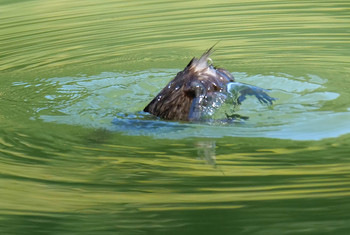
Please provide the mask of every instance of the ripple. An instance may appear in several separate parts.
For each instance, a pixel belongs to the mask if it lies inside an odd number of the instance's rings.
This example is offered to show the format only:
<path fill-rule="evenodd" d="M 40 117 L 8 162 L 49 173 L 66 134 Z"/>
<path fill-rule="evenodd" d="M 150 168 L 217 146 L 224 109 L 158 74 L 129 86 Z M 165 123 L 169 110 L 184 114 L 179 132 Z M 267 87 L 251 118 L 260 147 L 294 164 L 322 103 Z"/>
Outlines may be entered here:
<path fill-rule="evenodd" d="M 236 3 L 227 4 L 206 2 L 202 7 L 192 2 L 170 3 L 144 3 L 135 8 L 135 3 L 107 1 L 82 4 L 76 2 L 58 1 L 48 3 L 38 0 L 2 5 L 0 12 L 2 23 L 0 27 L 0 46 L 2 53 L 2 59 L 0 63 L 0 71 L 13 71 L 57 68 L 70 65 L 91 66 L 106 64 L 113 65 L 116 60 L 149 60 L 164 61 L 164 57 L 171 64 L 181 56 L 190 57 L 191 50 L 203 50 L 221 39 L 223 50 L 218 55 L 223 59 L 236 59 L 242 67 L 246 64 L 277 66 L 291 64 L 316 63 L 345 62 L 348 54 L 343 51 L 339 54 L 340 45 L 346 46 L 348 35 L 343 29 L 348 23 L 347 12 L 341 3 L 325 3 L 313 2 L 276 4 L 272 2 Z M 308 54 L 298 53 L 308 49 Z M 171 56 L 170 51 L 176 56 Z"/>
<path fill-rule="evenodd" d="M 35 0 L 27 1 L 2 0 L 0 4 L 0 179 L 1 183 L 0 204 L 0 227 L 3 234 L 52 233 L 53 229 L 64 234 L 103 234 L 113 232 L 123 234 L 165 234 L 169 232 L 180 234 L 232 233 L 259 234 L 342 233 L 349 230 L 349 135 L 338 137 L 349 132 L 349 26 L 349 2 L 345 0 L 337 1 L 200 1 L 122 1 L 107 0 L 99 1 Z M 213 58 L 216 64 L 233 71 L 237 80 L 269 89 L 278 100 L 272 107 L 263 106 L 254 99 L 247 99 L 237 112 L 251 118 L 247 121 L 227 124 L 214 122 L 202 124 L 170 122 L 157 119 L 140 111 L 193 56 L 197 56 L 220 40 Z M 225 106 L 219 116 L 231 106 Z"/>
<path fill-rule="evenodd" d="M 67 77 L 43 79 L 36 81 L 46 87 L 42 98 L 46 100 L 41 107 L 36 107 L 34 117 L 45 121 L 105 129 L 120 132 L 129 135 L 145 135 L 157 138 L 171 138 L 206 137 L 217 138 L 225 136 L 254 137 L 266 137 L 299 140 L 317 140 L 336 137 L 350 132 L 348 120 L 350 116 L 350 112 L 336 112 L 329 110 L 323 110 L 323 106 L 328 102 L 339 98 L 339 93 L 326 91 L 327 80 L 315 75 L 307 75 L 303 77 L 295 77 L 286 74 L 264 75 L 249 75 L 245 73 L 235 73 L 236 80 L 270 89 L 272 96 L 279 99 L 272 107 L 262 105 L 253 98 L 247 99 L 241 106 L 238 114 L 250 117 L 248 121 L 225 124 L 218 122 L 213 122 L 205 124 L 182 124 L 175 122 L 160 121 L 147 114 L 139 113 L 143 108 L 177 71 L 170 69 L 145 71 L 116 73 L 111 71 L 92 76 Z M 226 104 L 225 108 L 221 108 L 215 118 L 220 117 L 220 112 L 223 116 L 231 107 Z M 27 87 L 24 83 L 16 82 L 17 86 Z"/>

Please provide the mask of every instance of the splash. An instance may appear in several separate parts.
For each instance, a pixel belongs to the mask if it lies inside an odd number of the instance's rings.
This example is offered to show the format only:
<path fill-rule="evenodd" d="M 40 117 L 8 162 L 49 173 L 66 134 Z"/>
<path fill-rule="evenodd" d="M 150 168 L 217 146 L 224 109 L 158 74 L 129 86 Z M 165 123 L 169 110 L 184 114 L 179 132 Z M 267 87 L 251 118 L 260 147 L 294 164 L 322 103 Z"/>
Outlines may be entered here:
<path fill-rule="evenodd" d="M 269 88 L 271 96 L 278 98 L 276 104 L 271 107 L 261 104 L 257 99 L 248 96 L 246 101 L 241 105 L 239 110 L 231 104 L 222 104 L 220 96 L 212 105 L 221 105 L 220 109 L 210 108 L 205 112 L 215 121 L 194 124 L 160 120 L 140 111 L 144 107 L 155 92 L 166 85 L 167 81 L 176 74 L 176 70 L 152 70 L 131 73 L 125 72 L 116 73 L 108 72 L 93 76 L 83 76 L 41 79 L 37 82 L 49 87 L 43 95 L 43 107 L 35 107 L 35 114 L 33 118 L 51 122 L 105 129 L 123 133 L 127 135 L 147 135 L 156 138 L 165 138 L 176 139 L 192 137 L 202 137 L 219 138 L 225 136 L 250 137 L 263 137 L 300 140 L 318 140 L 342 135 L 350 132 L 350 112 L 337 112 L 323 109 L 325 104 L 338 98 L 339 94 L 327 91 L 327 80 L 314 75 L 308 75 L 304 77 L 294 77 L 286 74 L 258 75 L 249 75 L 245 73 L 235 73 L 236 81 Z M 249 120 L 241 119 L 231 123 L 216 121 L 227 117 L 227 114 L 237 114 L 243 117 L 249 117 Z M 26 86 L 26 84 L 15 84 L 19 86 Z"/>

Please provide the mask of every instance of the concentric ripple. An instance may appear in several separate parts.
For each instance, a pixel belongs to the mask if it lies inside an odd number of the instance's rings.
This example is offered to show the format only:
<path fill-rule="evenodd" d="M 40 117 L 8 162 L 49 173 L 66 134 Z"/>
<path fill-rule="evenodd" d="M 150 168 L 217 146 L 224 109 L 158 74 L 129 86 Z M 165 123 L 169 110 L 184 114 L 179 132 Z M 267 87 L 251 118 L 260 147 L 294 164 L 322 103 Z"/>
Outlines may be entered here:
<path fill-rule="evenodd" d="M 339 97 L 338 93 L 327 91 L 327 79 L 312 75 L 296 78 L 286 74 L 260 75 L 249 75 L 245 73 L 235 73 L 236 80 L 270 89 L 270 95 L 278 99 L 273 106 L 262 105 L 253 97 L 248 98 L 235 113 L 249 117 L 249 120 L 227 124 L 216 122 L 197 124 L 182 123 L 162 121 L 155 118 L 148 114 L 140 112 L 150 99 L 176 74 L 176 70 L 153 70 L 128 73 L 105 72 L 94 76 L 85 76 L 41 79 L 38 83 L 55 88 L 53 92 L 42 94 L 45 101 L 41 107 L 35 107 L 35 117 L 49 122 L 53 122 L 99 128 L 121 132 L 130 135 L 148 135 L 157 138 L 182 138 L 203 136 L 216 138 L 226 136 L 257 137 L 265 137 L 300 140 L 315 140 L 332 137 L 336 137 L 350 132 L 350 112 L 336 112 L 329 110 L 322 110 L 324 104 Z M 219 110 L 223 119 L 225 113 L 232 110 L 233 106 L 227 104 Z M 18 86 L 27 86 L 23 83 L 13 83 Z M 45 91 L 54 89 L 44 89 Z"/>

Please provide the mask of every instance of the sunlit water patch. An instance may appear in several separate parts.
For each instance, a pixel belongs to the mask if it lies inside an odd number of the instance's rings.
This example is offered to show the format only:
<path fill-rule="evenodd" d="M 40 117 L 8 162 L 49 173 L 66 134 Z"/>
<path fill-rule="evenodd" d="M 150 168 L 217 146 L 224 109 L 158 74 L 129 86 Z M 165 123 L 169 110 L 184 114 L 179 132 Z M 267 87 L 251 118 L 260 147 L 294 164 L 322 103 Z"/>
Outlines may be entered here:
<path fill-rule="evenodd" d="M 338 112 L 322 109 L 325 103 L 339 98 L 339 94 L 327 91 L 327 79 L 314 75 L 307 75 L 303 77 L 294 77 L 287 74 L 251 75 L 244 73 L 234 73 L 237 81 L 262 87 L 270 90 L 270 95 L 278 99 L 273 106 L 262 105 L 253 97 L 247 99 L 235 112 L 240 115 L 250 117 L 245 121 L 237 121 L 232 123 L 212 122 L 196 124 L 192 123 L 183 123 L 161 120 L 146 113 L 141 112 L 145 106 L 172 77 L 176 74 L 177 70 L 167 69 L 133 72 L 105 72 L 94 76 L 60 77 L 37 80 L 37 84 L 28 84 L 20 82 L 13 83 L 17 86 L 23 86 L 28 88 L 35 87 L 40 95 L 40 87 L 49 86 L 56 89 L 42 89 L 43 102 L 41 107 L 34 107 L 35 114 L 32 118 L 52 122 L 83 126 L 121 132 L 128 135 L 145 135 L 161 138 L 209 137 L 214 138 L 226 136 L 255 137 L 265 137 L 300 140 L 317 140 L 332 137 L 336 137 L 350 132 L 350 112 Z M 222 114 L 233 108 L 226 104 L 221 110 Z M 47 94 L 48 90 L 55 91 Z"/>

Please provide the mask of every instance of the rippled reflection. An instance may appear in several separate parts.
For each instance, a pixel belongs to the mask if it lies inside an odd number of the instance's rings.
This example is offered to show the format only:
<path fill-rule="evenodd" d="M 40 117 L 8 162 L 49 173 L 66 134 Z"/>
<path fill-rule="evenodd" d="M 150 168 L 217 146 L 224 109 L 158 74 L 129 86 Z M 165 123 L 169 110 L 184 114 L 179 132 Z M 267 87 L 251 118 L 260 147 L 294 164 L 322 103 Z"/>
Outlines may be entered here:
<path fill-rule="evenodd" d="M 340 94 L 333 92 L 327 91 L 327 79 L 312 75 L 294 78 L 290 75 L 285 74 L 267 75 L 256 75 L 250 76 L 245 73 L 234 73 L 238 81 L 246 82 L 271 89 L 271 95 L 279 99 L 270 107 L 259 103 L 256 99 L 251 97 L 243 103 L 239 111 L 235 110 L 233 104 L 226 104 L 213 116 L 214 120 L 224 120 L 228 114 L 233 112 L 244 117 L 250 117 L 247 121 L 243 120 L 232 123 L 226 123 L 212 121 L 208 123 L 194 124 L 161 121 L 145 113 L 140 112 L 155 93 L 174 76 L 175 70 L 156 70 L 130 73 L 104 73 L 93 76 L 88 76 L 42 79 L 37 81 L 38 85 L 46 87 L 45 91 L 51 89 L 52 93 L 45 92 L 43 106 L 35 108 L 35 117 L 46 121 L 106 129 L 125 133 L 131 135 L 145 135 L 160 138 L 175 138 L 200 137 L 204 136 L 214 138 L 228 136 L 285 138 L 299 140 L 312 140 L 339 136 L 350 132 L 349 125 L 349 112 L 321 111 L 325 103 L 337 99 Z M 38 87 L 37 84 L 16 83 L 15 86 Z"/>
<path fill-rule="evenodd" d="M 0 5 L 0 234 L 279 234 L 348 234 L 350 230 L 349 137 L 350 86 L 349 1 L 200 1 L 90 1 L 42 0 L 20 1 L 2 0 Z M 237 80 L 272 90 L 270 95 L 279 99 L 272 107 L 262 105 L 254 99 L 247 99 L 236 113 L 250 118 L 229 124 L 216 121 L 232 110 L 232 106 L 226 104 L 213 117 L 213 122 L 196 124 L 169 122 L 139 112 L 193 56 L 198 56 L 206 49 L 218 41 L 217 51 L 212 55 L 216 64 L 231 71 Z"/>

